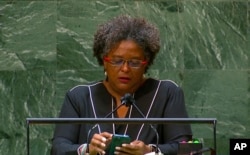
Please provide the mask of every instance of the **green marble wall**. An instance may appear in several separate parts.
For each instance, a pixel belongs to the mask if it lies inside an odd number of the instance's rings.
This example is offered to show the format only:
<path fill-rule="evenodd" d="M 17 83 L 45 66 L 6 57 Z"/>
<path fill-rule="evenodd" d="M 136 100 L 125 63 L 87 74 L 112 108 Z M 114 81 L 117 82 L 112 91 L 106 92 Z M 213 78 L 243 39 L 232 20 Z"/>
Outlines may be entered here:
<path fill-rule="evenodd" d="M 136 0 L 102 0 L 98 1 L 86 0 L 49 0 L 45 1 L 39 0 L 0 0 L 0 154 L 26 154 L 26 125 L 25 118 L 30 117 L 57 117 L 66 91 L 75 85 L 102 79 L 103 72 L 92 55 L 92 41 L 97 25 L 116 15 L 124 13 L 143 16 L 160 27 L 162 48 L 154 63 L 148 75 L 160 79 L 170 79 L 175 81 L 184 88 L 187 106 L 190 117 L 214 117 L 218 119 L 217 130 L 217 141 L 218 155 L 229 155 L 229 138 L 240 138 L 245 137 L 250 138 L 249 100 L 250 80 L 249 58 L 250 54 L 249 43 L 250 6 L 248 0 Z M 31 125 L 31 155 L 48 155 L 54 125 Z M 212 125 L 192 125 L 196 137 L 202 137 L 205 141 L 205 145 L 212 146 Z"/>

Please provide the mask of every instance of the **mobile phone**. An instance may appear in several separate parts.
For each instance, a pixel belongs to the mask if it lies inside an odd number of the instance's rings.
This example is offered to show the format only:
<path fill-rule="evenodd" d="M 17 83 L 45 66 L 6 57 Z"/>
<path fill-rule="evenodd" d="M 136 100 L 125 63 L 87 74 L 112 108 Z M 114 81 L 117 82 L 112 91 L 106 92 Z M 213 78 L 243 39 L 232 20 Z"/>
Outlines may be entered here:
<path fill-rule="evenodd" d="M 116 145 L 117 146 L 122 146 L 120 145 L 127 143 L 125 144 L 129 144 L 131 141 L 130 137 L 128 135 L 114 134 L 112 137 L 112 139 L 109 147 L 108 154 L 109 155 L 114 155 Z"/>

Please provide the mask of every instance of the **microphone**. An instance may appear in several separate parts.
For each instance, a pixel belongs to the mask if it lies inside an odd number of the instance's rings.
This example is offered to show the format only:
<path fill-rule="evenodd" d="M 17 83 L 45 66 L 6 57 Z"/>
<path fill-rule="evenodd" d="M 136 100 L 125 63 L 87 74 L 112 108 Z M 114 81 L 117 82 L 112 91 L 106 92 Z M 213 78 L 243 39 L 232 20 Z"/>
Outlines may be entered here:
<path fill-rule="evenodd" d="M 135 99 L 133 97 L 130 93 L 126 93 L 121 99 L 122 104 L 125 104 L 127 106 L 131 105 L 135 107 L 136 109 L 140 114 L 143 118 L 147 118 L 146 117 L 142 112 L 137 106 L 135 103 Z M 155 153 L 158 154 L 159 152 L 159 135 L 155 127 L 151 124 L 149 124 L 151 128 L 155 132 L 156 136 L 156 140 L 157 140 L 156 144 L 156 148 Z"/>
<path fill-rule="evenodd" d="M 107 118 L 117 111 L 118 109 L 124 105 L 127 107 L 131 105 L 130 103 L 126 101 L 122 101 L 124 99 L 122 98 L 128 98 L 126 97 L 125 97 L 126 95 L 126 93 L 124 97 L 123 97 L 121 98 L 121 104 L 118 106 L 104 117 L 102 118 Z M 87 142 L 86 140 L 87 146 L 86 153 L 89 153 L 89 146 L 90 138 L 89 140 L 91 132 L 99 125 L 97 124 L 96 124 L 90 129 L 89 129 L 87 137 Z"/>
<path fill-rule="evenodd" d="M 131 105 L 133 105 L 133 104 L 135 101 L 131 94 L 127 93 L 121 98 L 121 103 L 126 105 L 127 107 Z"/>

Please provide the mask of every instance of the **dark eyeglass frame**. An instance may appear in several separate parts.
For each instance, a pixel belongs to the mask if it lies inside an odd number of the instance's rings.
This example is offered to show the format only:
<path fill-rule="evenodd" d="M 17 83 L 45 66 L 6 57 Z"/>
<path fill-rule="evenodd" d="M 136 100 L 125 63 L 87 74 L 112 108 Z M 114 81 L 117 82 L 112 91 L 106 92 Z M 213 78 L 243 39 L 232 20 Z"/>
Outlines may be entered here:
<path fill-rule="evenodd" d="M 113 59 L 107 56 L 105 56 L 104 55 L 103 60 L 109 63 L 114 66 L 120 67 L 126 63 L 127 61 L 128 66 L 132 68 L 138 69 L 139 68 L 143 65 L 147 64 L 148 62 L 147 60 L 131 59 L 127 60 L 122 58 L 115 58 L 123 61 L 116 62 L 112 60 Z M 132 64 L 135 63 L 135 60 L 137 64 Z"/>

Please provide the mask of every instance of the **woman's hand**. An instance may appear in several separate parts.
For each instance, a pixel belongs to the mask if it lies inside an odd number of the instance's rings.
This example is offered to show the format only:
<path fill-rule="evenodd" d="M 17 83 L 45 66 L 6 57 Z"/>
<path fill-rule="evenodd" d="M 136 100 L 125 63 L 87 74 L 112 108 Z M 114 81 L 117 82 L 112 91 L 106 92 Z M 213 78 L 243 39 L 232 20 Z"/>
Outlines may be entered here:
<path fill-rule="evenodd" d="M 129 144 L 124 144 L 120 147 L 116 147 L 115 154 L 118 155 L 143 155 L 147 153 L 151 152 L 151 147 L 147 145 L 144 142 L 137 140 L 135 141 L 134 141 Z"/>
<path fill-rule="evenodd" d="M 104 151 L 109 144 L 112 138 L 112 134 L 108 133 L 109 132 L 105 132 L 98 134 L 94 134 L 90 142 L 89 147 L 89 154 L 92 155 L 96 155 L 97 153 L 101 154 L 105 154 L 105 151 Z"/>

